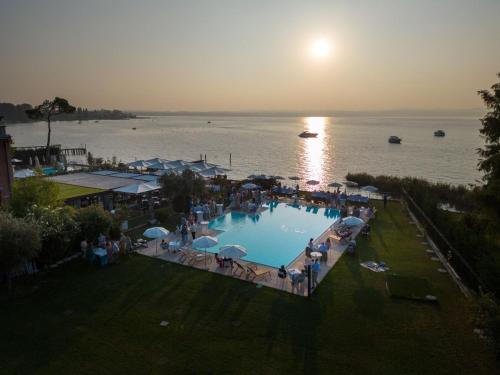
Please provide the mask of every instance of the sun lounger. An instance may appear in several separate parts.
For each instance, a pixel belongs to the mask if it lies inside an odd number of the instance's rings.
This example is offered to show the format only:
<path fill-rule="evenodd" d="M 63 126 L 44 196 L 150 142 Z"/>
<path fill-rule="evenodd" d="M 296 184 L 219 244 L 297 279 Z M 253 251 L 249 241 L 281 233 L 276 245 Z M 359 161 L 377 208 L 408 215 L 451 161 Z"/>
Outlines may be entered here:
<path fill-rule="evenodd" d="M 247 276 L 247 278 L 253 281 L 260 278 L 266 278 L 267 280 L 268 275 L 271 279 L 272 278 L 272 274 L 270 270 L 258 269 L 247 267 L 248 271 Z"/>
<path fill-rule="evenodd" d="M 195 254 L 195 252 L 189 250 L 183 249 L 181 249 L 177 252 L 181 255 L 180 256 L 178 259 L 179 262 L 182 263 L 188 262 L 188 264 L 190 260 Z"/>
<path fill-rule="evenodd" d="M 193 265 L 199 262 L 205 262 L 209 264 L 212 262 L 212 258 L 210 255 L 202 253 L 197 253 L 199 254 L 195 254 L 188 260 L 188 264 L 191 265 Z"/>

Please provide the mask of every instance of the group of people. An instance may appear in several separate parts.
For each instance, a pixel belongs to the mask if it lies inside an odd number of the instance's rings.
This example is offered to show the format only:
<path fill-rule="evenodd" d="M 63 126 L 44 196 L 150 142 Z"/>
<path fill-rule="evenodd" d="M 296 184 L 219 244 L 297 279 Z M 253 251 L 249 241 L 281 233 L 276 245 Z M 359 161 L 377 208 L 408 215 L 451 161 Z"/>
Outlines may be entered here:
<path fill-rule="evenodd" d="M 113 240 L 101 232 L 98 237 L 96 242 L 89 241 L 86 237 L 81 241 L 80 246 L 81 251 L 83 257 L 87 257 L 88 260 L 93 259 L 94 251 L 95 250 L 94 245 L 95 243 L 97 248 L 105 249 L 108 260 L 108 263 L 113 263 L 117 261 L 119 254 L 123 255 L 128 254 L 132 251 L 132 247 L 133 247 L 131 238 L 123 233 L 121 233 L 119 241 Z"/>
<path fill-rule="evenodd" d="M 316 247 L 313 242 L 313 239 L 311 238 L 308 243 L 305 249 L 306 260 L 312 258 L 311 255 L 312 252 L 319 251 L 321 254 L 320 260 L 322 263 L 326 263 L 328 259 L 328 253 L 332 246 L 332 243 L 330 237 L 329 239 L 328 237 L 326 241 L 321 243 Z"/>
<path fill-rule="evenodd" d="M 239 210 L 239 209 L 246 210 L 252 212 L 256 212 L 266 198 L 263 193 L 259 190 L 246 190 L 238 191 L 234 189 L 231 193 L 229 197 L 230 204 L 231 208 Z"/>

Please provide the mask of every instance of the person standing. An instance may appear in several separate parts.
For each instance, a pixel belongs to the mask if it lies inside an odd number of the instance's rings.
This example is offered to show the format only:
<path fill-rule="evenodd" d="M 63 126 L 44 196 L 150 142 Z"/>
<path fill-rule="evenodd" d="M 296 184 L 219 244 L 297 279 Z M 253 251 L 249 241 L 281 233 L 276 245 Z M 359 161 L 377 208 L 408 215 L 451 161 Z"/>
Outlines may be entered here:
<path fill-rule="evenodd" d="M 383 195 L 383 200 L 384 208 L 386 208 L 387 202 L 387 195 L 385 192 Z"/>
<path fill-rule="evenodd" d="M 321 268 L 320 265 L 319 261 L 316 259 L 312 265 L 312 288 L 316 288 L 318 284 L 318 276 Z"/>
<path fill-rule="evenodd" d="M 88 246 L 88 243 L 86 238 L 85 238 L 81 241 L 80 246 L 82 253 L 82 257 L 84 257 L 85 258 Z"/>
<path fill-rule="evenodd" d="M 186 244 L 188 237 L 188 227 L 187 222 L 185 222 L 182 224 L 181 231 L 182 243 L 185 244 Z"/>
<path fill-rule="evenodd" d="M 193 219 L 190 223 L 190 225 L 192 240 L 194 241 L 196 237 L 196 229 L 197 229 L 196 224 Z"/>
<path fill-rule="evenodd" d="M 99 247 L 104 249 L 106 245 L 106 237 L 103 233 L 100 233 L 99 237 L 98 235 L 98 245 Z"/>

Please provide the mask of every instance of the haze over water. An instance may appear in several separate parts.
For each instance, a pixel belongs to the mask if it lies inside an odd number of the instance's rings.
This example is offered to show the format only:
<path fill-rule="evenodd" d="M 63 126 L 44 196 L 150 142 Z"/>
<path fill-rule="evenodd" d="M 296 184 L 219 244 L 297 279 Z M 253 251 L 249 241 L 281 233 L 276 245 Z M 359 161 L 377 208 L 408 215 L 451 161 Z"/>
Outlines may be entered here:
<path fill-rule="evenodd" d="M 229 169 L 229 154 L 232 154 L 231 171 L 227 173 L 230 178 L 244 178 L 251 174 L 272 174 L 286 177 L 294 175 L 301 177 L 300 185 L 305 188 L 314 189 L 326 188 L 329 182 L 344 180 L 347 172 L 365 172 L 376 175 L 380 174 L 422 177 L 432 181 L 459 184 L 477 183 L 481 176 L 476 169 L 478 157 L 475 150 L 483 144 L 478 131 L 480 125 L 477 114 L 450 116 L 435 115 L 361 114 L 327 117 L 306 117 L 279 115 L 208 115 L 156 116 L 144 119 L 91 122 L 57 122 L 53 124 L 52 142 L 69 147 L 84 144 L 97 157 L 111 158 L 115 156 L 125 162 L 156 157 L 171 159 L 196 160 L 202 153 L 210 161 Z M 46 140 L 46 125 L 42 123 L 9 125 L 7 131 L 13 136 L 16 146 L 43 145 Z M 318 137 L 305 139 L 297 136 L 303 129 L 318 133 Z M 389 135 L 397 135 L 404 139 L 401 145 L 388 144 Z M 445 138 L 433 137 L 433 131 L 441 128 L 447 133 Z M 319 180 L 320 184 L 316 186 L 307 186 L 304 182 L 311 179 Z M 293 184 L 291 180 L 285 180 L 284 184 Z"/>

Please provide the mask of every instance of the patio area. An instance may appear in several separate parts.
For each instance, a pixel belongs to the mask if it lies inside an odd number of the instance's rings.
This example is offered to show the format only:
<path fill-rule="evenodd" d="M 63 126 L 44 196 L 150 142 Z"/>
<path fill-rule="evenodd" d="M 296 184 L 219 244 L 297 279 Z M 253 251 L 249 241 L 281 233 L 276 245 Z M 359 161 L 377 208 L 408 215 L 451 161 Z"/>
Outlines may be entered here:
<path fill-rule="evenodd" d="M 278 277 L 278 268 L 252 263 L 243 259 L 235 260 L 244 267 L 240 268 L 235 262 L 232 267 L 220 267 L 212 253 L 193 249 L 191 240 L 177 251 L 164 250 L 159 246 L 160 240 L 153 240 L 148 242 L 148 247 L 137 250 L 139 254 L 164 260 L 170 262 L 247 281 L 255 283 L 259 287 L 264 286 L 301 296 L 306 297 L 308 292 L 307 279 L 301 283 L 293 282 L 288 271 L 286 279 Z M 332 228 L 327 228 L 320 236 L 314 240 L 314 244 L 318 245 L 325 242 L 329 237 L 332 241 L 332 246 L 328 252 L 327 262 L 321 262 L 321 268 L 317 276 L 318 286 L 348 248 L 348 241 L 341 241 L 332 239 L 333 233 Z M 303 250 L 291 263 L 286 266 L 286 270 L 303 270 L 306 263 L 306 254 Z M 172 233 L 164 238 L 167 243 L 179 241 L 179 236 Z M 351 228 L 352 232 L 351 238 L 355 240 L 363 226 L 356 226 Z M 209 229 L 206 235 L 217 237 L 218 232 Z M 248 269 L 250 268 L 257 269 L 260 276 L 256 277 Z M 362 214 L 363 221 L 368 222 L 366 215 Z"/>

